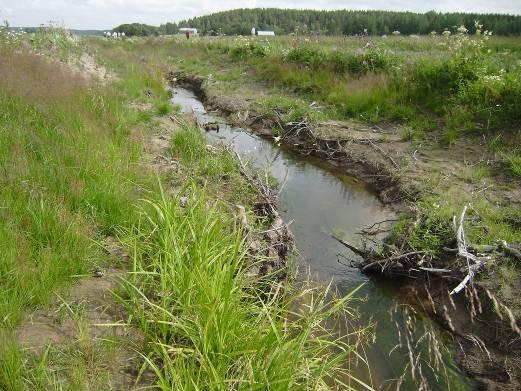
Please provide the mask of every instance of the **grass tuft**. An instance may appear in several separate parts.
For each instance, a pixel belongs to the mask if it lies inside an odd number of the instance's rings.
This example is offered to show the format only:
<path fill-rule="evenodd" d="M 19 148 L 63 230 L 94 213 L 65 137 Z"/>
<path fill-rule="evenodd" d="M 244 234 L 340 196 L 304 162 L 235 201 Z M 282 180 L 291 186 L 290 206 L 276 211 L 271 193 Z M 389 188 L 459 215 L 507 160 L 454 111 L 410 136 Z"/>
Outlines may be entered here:
<path fill-rule="evenodd" d="M 122 298 L 128 309 L 134 322 L 138 324 L 149 342 L 148 349 L 142 353 L 149 367 L 156 373 L 158 389 L 218 389 L 223 388 L 258 389 L 319 389 L 327 387 L 327 379 L 338 379 L 344 364 L 354 352 L 354 348 L 330 332 L 325 327 L 325 320 L 348 315 L 346 305 L 350 297 L 328 300 L 328 290 L 312 289 L 281 296 L 272 294 L 290 288 L 281 283 L 273 285 L 269 280 L 253 283 L 245 275 L 252 261 L 247 257 L 243 231 L 233 228 L 233 216 L 223 211 L 218 204 L 210 206 L 205 192 L 193 185 L 188 189 L 193 201 L 184 209 L 176 199 L 170 200 L 165 197 L 157 201 L 147 201 L 142 221 L 128 233 L 128 247 L 134 249 L 134 266 L 131 275 L 124 284 L 125 294 Z M 295 305 L 304 299 L 308 305 Z"/>

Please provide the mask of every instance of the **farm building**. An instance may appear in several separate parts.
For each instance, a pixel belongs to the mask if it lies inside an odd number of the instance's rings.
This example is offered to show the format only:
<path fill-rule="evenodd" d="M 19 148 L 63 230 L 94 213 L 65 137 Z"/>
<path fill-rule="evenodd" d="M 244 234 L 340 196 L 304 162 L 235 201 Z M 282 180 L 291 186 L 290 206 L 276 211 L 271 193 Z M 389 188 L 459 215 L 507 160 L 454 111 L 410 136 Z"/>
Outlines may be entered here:
<path fill-rule="evenodd" d="M 265 31 L 257 30 L 254 26 L 251 31 L 252 36 L 253 35 L 264 36 L 273 36 L 275 35 L 274 31 Z"/>

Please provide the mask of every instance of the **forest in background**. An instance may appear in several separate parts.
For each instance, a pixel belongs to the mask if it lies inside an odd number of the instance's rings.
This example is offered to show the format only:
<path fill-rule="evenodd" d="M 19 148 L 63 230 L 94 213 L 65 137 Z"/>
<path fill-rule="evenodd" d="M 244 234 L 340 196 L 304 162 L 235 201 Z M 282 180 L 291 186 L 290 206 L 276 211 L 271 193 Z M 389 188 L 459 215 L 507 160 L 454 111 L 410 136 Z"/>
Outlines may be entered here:
<path fill-rule="evenodd" d="M 158 27 L 135 23 L 120 25 L 113 30 L 123 32 L 130 36 L 139 36 L 166 35 L 177 33 L 180 27 L 193 27 L 198 29 L 200 34 L 207 35 L 249 35 L 253 26 L 262 30 L 273 30 L 277 34 L 292 34 L 351 35 L 364 34 L 373 35 L 398 34 L 430 34 L 434 31 L 439 34 L 445 31 L 456 32 L 459 27 L 463 25 L 467 27 L 470 33 L 474 33 L 475 20 L 479 20 L 485 30 L 493 31 L 494 35 L 521 35 L 521 16 L 515 15 L 495 14 L 459 13 L 443 13 L 432 11 L 425 13 L 378 11 L 337 10 L 331 11 L 282 9 L 270 8 L 265 9 L 257 8 L 255 9 L 238 9 L 215 13 L 182 21 L 178 23 L 166 23 Z"/>

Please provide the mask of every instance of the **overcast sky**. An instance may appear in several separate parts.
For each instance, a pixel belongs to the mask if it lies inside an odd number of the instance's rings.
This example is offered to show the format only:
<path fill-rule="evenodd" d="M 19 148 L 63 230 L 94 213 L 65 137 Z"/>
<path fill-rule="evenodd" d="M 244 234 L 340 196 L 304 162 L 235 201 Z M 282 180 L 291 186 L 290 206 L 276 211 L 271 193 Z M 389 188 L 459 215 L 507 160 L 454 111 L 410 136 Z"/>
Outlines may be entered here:
<path fill-rule="evenodd" d="M 330 9 L 360 9 L 405 10 L 423 12 L 433 9 L 440 11 L 489 12 L 521 14 L 521 0 L 440 0 L 436 1 L 418 0 L 315 0 L 222 0 L 218 2 L 210 0 L 0 0 L 0 20 L 8 20 L 12 26 L 35 26 L 52 21 L 62 24 L 69 28 L 88 29 L 108 29 L 123 23 L 139 22 L 157 25 L 170 21 L 177 21 L 191 17 L 203 15 L 217 11 L 238 8 L 268 7 L 289 8 Z"/>

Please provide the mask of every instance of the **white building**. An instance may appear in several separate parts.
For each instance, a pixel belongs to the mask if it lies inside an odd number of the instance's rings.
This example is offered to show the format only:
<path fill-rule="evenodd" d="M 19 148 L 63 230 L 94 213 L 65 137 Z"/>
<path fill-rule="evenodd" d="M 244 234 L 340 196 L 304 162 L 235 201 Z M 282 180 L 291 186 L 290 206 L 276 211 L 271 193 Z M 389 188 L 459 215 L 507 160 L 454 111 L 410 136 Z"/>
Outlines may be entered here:
<path fill-rule="evenodd" d="M 252 36 L 253 35 L 266 36 L 273 36 L 275 35 L 274 31 L 263 31 L 257 30 L 254 26 L 251 31 Z"/>

